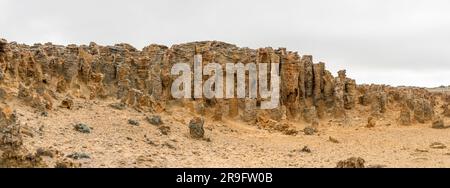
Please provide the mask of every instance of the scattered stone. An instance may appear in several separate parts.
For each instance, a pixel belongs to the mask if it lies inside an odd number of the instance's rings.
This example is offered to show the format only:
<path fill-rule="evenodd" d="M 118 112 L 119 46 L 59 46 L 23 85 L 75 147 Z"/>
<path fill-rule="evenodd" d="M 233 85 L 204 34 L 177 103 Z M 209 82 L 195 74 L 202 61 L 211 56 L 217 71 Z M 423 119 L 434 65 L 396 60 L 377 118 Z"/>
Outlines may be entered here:
<path fill-rule="evenodd" d="M 91 133 L 91 128 L 87 125 L 83 123 L 79 123 L 75 125 L 74 124 L 74 129 L 79 132 L 84 133 Z"/>
<path fill-rule="evenodd" d="M 44 117 L 48 117 L 48 112 L 46 111 L 44 111 L 39 114 Z"/>
<path fill-rule="evenodd" d="M 25 126 L 21 128 L 20 132 L 21 134 L 26 135 L 30 137 L 34 137 L 34 132 L 33 134 L 34 130 L 33 129 L 27 126 Z"/>
<path fill-rule="evenodd" d="M 64 160 L 56 162 L 55 168 L 80 168 L 81 166 L 81 164 L 80 163 L 76 163 L 69 161 L 68 161 L 64 159 Z"/>
<path fill-rule="evenodd" d="M 312 127 L 308 126 L 309 127 L 305 127 L 303 131 L 305 135 L 314 135 L 317 131 L 318 130 Z"/>
<path fill-rule="evenodd" d="M 366 167 L 368 168 L 386 168 L 387 166 L 386 165 L 376 164 L 374 165 L 370 165 Z"/>
<path fill-rule="evenodd" d="M 170 132 L 170 127 L 168 126 L 159 126 L 158 128 L 161 134 L 166 135 L 168 135 Z"/>
<path fill-rule="evenodd" d="M 176 150 L 176 147 L 169 143 L 165 142 L 165 143 L 161 145 L 164 147 L 168 147 L 170 149 Z"/>
<path fill-rule="evenodd" d="M 282 132 L 282 133 L 286 135 L 294 136 L 298 134 L 298 131 L 294 129 L 288 129 Z"/>
<path fill-rule="evenodd" d="M 430 152 L 428 150 L 424 149 L 417 149 L 414 151 L 418 152 L 422 152 L 422 153 L 426 152 Z"/>
<path fill-rule="evenodd" d="M 113 103 L 109 105 L 111 107 L 118 110 L 122 110 L 126 109 L 126 105 L 123 103 Z"/>
<path fill-rule="evenodd" d="M 258 114 L 256 121 L 256 126 L 257 124 L 258 128 L 264 129 L 270 131 L 268 132 L 276 131 L 280 132 L 286 135 L 291 135 L 293 136 L 298 134 L 298 132 L 292 124 L 293 123 L 285 122 L 279 122 L 270 118 L 269 118 L 267 114 Z"/>
<path fill-rule="evenodd" d="M 73 105 L 74 103 L 72 99 L 70 98 L 72 97 L 66 97 L 61 103 L 60 107 L 62 108 L 73 109 Z"/>
<path fill-rule="evenodd" d="M 148 122 L 153 125 L 158 125 L 156 126 L 161 125 L 163 124 L 163 122 L 160 116 L 158 115 L 150 115 L 152 116 L 148 116 L 147 119 Z"/>
<path fill-rule="evenodd" d="M 139 126 L 140 124 L 138 120 L 133 119 L 129 119 L 128 122 L 130 125 Z"/>
<path fill-rule="evenodd" d="M 204 119 L 199 117 L 194 117 L 196 118 L 191 119 L 189 123 L 189 125 L 190 133 L 191 137 L 196 138 L 203 138 L 204 134 L 204 129 L 203 127 L 204 123 Z"/>
<path fill-rule="evenodd" d="M 81 159 L 90 159 L 90 156 L 88 154 L 84 153 L 75 152 L 66 156 L 69 158 L 71 158 L 76 160 Z"/>
<path fill-rule="evenodd" d="M 435 120 L 432 122 L 432 128 L 437 129 L 444 129 L 445 127 L 444 122 L 442 118 L 439 118 Z"/>
<path fill-rule="evenodd" d="M 153 141 L 149 139 L 146 139 L 146 143 L 151 145 L 154 146 L 158 146 L 158 144 Z"/>
<path fill-rule="evenodd" d="M 336 139 L 330 136 L 329 137 L 329 141 L 333 143 L 339 143 L 341 142 Z"/>
<path fill-rule="evenodd" d="M 337 164 L 336 168 L 364 168 L 365 166 L 364 167 L 365 160 L 359 157 L 352 157 L 345 160 L 339 161 Z"/>
<path fill-rule="evenodd" d="M 371 117 L 368 118 L 368 122 L 366 126 L 368 128 L 372 128 L 376 126 L 376 122 L 375 118 L 371 116 Z"/>
<path fill-rule="evenodd" d="M 213 141 L 209 138 L 203 138 L 203 140 L 207 142 L 210 142 Z"/>
<path fill-rule="evenodd" d="M 289 135 L 294 136 L 298 134 L 298 132 L 292 124 L 286 122 L 282 122 L 280 123 L 276 123 L 275 126 L 268 129 L 269 131 L 272 130 L 278 131 L 286 135 Z M 266 128 L 268 128 L 267 126 Z"/>
<path fill-rule="evenodd" d="M 311 153 L 311 149 L 307 146 L 304 146 L 301 150 L 301 152 L 310 153 Z"/>
<path fill-rule="evenodd" d="M 445 145 L 439 142 L 432 142 L 434 143 L 430 144 L 430 148 L 435 149 L 444 149 L 447 147 Z"/>
<path fill-rule="evenodd" d="M 22 151 L 5 150 L 7 151 L 3 151 L 3 153 L 0 157 L 0 168 L 45 168 L 48 166 L 47 165 L 40 156 Z"/>
<path fill-rule="evenodd" d="M 36 151 L 36 155 L 41 156 L 45 156 L 53 158 L 55 154 L 54 153 L 54 152 L 48 149 L 42 148 L 38 148 Z"/>

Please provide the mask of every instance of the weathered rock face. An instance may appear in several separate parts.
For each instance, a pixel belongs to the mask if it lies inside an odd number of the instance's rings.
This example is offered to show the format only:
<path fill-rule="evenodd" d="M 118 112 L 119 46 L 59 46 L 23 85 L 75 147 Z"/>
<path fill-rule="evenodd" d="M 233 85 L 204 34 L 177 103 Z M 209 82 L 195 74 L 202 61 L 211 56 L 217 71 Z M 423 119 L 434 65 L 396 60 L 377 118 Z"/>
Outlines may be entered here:
<path fill-rule="evenodd" d="M 22 145 L 23 145 L 21 129 L 21 126 L 17 119 L 16 113 L 12 109 L 8 107 L 0 108 L 0 154 L 0 168 L 19 167 L 23 167 L 27 168 L 34 167 L 46 167 L 46 164 L 42 162 L 42 158 L 37 155 L 29 153 Z"/>
<path fill-rule="evenodd" d="M 431 101 L 429 101 L 422 98 L 420 99 L 416 99 L 413 101 L 414 107 L 414 119 L 420 123 L 424 123 L 428 121 L 432 120 L 432 119 L 434 115 L 434 110 L 430 102 Z"/>
<path fill-rule="evenodd" d="M 300 90 L 299 86 L 300 72 L 300 61 L 298 55 L 290 54 L 283 59 L 283 64 L 280 71 L 280 75 L 282 80 L 281 85 L 282 94 L 281 99 L 282 104 L 287 107 L 287 115 L 291 118 L 296 118 L 299 113 L 300 101 Z"/>
<path fill-rule="evenodd" d="M 413 116 L 412 120 L 422 123 L 431 120 L 434 114 L 433 108 L 435 104 L 430 94 L 425 89 L 408 89 L 402 90 L 380 85 L 362 86 L 357 85 L 355 80 L 348 78 L 345 70 L 339 71 L 336 78 L 326 69 L 324 62 L 314 63 L 311 55 L 300 56 L 297 52 L 287 51 L 283 48 L 273 49 L 269 47 L 257 49 L 241 48 L 234 45 L 216 41 L 194 42 L 176 45 L 169 47 L 153 44 L 139 50 L 127 44 L 117 44 L 113 46 L 101 46 L 94 43 L 87 45 L 74 45 L 62 46 L 49 43 L 30 46 L 13 42 L 9 43 L 5 40 L 0 40 L 0 96 L 15 97 L 42 111 L 51 111 L 55 104 L 67 108 L 72 108 L 70 100 L 65 100 L 66 96 L 85 99 L 110 98 L 116 99 L 125 107 L 130 107 L 140 111 L 159 113 L 165 110 L 168 102 L 175 101 L 170 92 L 172 83 L 176 77 L 170 74 L 172 66 L 177 63 L 188 63 L 193 71 L 194 55 L 202 55 L 203 65 L 214 62 L 223 66 L 227 63 L 241 63 L 245 65 L 251 63 L 280 63 L 280 105 L 277 109 L 267 110 L 259 110 L 262 100 L 260 96 L 256 99 L 187 99 L 179 100 L 182 105 L 193 106 L 195 112 L 201 115 L 211 116 L 219 121 L 224 117 L 238 118 L 250 123 L 257 123 L 257 114 L 264 112 L 272 119 L 278 121 L 284 118 L 290 121 L 301 121 L 311 122 L 325 118 L 346 118 L 348 111 L 369 107 L 373 116 L 383 116 L 388 109 L 388 105 L 394 106 L 400 103 L 406 103 Z M 246 96 L 249 95 L 248 76 L 246 76 Z M 202 76 L 204 82 L 209 76 Z"/>
<path fill-rule="evenodd" d="M 336 118 L 340 118 L 345 117 L 346 113 L 345 112 L 345 104 L 344 100 L 345 94 L 345 83 L 346 79 L 345 70 L 342 70 L 338 72 L 338 76 L 339 77 L 335 78 L 334 98 L 335 103 L 334 112 L 334 117 Z"/>
<path fill-rule="evenodd" d="M 407 106 L 403 106 L 400 112 L 399 123 L 402 125 L 411 125 L 411 114 L 410 110 Z"/>
<path fill-rule="evenodd" d="M 356 93 L 357 95 L 356 86 L 356 81 L 352 79 L 346 79 L 345 86 L 344 104 L 345 109 L 350 110 L 354 108 L 356 103 Z"/>
<path fill-rule="evenodd" d="M 314 83 L 314 68 L 312 56 L 308 55 L 306 55 L 302 57 L 302 63 L 304 67 L 304 75 L 305 81 L 304 79 L 305 91 L 305 97 L 308 98 L 313 97 Z"/>
<path fill-rule="evenodd" d="M 450 117 L 450 104 L 447 104 L 443 105 L 443 115 L 446 117 Z"/>
<path fill-rule="evenodd" d="M 16 114 L 11 108 L 7 107 L 5 108 L 0 108 L 0 145 L 2 149 L 9 148 L 14 149 L 20 147 L 22 144 L 22 138 L 20 132 L 20 125 L 18 121 L 17 123 L 17 118 Z"/>

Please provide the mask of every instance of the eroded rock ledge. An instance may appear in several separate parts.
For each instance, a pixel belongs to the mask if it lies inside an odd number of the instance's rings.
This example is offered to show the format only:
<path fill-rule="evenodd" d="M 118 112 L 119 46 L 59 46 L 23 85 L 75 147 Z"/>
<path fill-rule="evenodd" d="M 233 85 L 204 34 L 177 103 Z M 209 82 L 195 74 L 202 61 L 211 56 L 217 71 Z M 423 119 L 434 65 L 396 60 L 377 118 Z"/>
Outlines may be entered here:
<path fill-rule="evenodd" d="M 87 45 L 74 45 L 62 46 L 49 43 L 30 45 L 19 44 L 1 39 L 0 44 L 0 98 L 5 103 L 12 98 L 17 98 L 42 111 L 50 111 L 61 103 L 60 101 L 73 97 L 89 100 L 107 98 L 115 98 L 125 105 L 142 111 L 161 112 L 170 104 L 177 103 L 190 108 L 202 115 L 211 116 L 218 120 L 225 118 L 238 119 L 252 123 L 270 123 L 272 127 L 282 120 L 314 123 L 321 119 L 347 119 L 349 113 L 362 111 L 376 117 L 380 117 L 391 110 L 401 111 L 398 121 L 405 125 L 415 122 L 425 123 L 432 120 L 434 116 L 435 96 L 424 89 L 416 88 L 398 88 L 382 85 L 357 85 L 356 81 L 347 77 L 345 70 L 339 71 L 336 78 L 325 68 L 324 62 L 314 63 L 311 55 L 300 55 L 282 48 L 274 49 L 269 47 L 257 49 L 241 48 L 234 45 L 216 41 L 194 42 L 176 45 L 169 47 L 153 44 L 139 50 L 128 44 L 117 44 L 113 46 L 101 46 L 94 43 Z M 193 64 L 195 54 L 202 54 L 204 65 L 213 61 L 220 64 L 231 63 L 281 63 L 280 71 L 281 79 L 281 104 L 279 108 L 271 110 L 260 110 L 256 107 L 261 103 L 259 99 L 174 100 L 170 94 L 171 83 L 175 78 L 169 74 L 173 64 L 180 63 Z"/>

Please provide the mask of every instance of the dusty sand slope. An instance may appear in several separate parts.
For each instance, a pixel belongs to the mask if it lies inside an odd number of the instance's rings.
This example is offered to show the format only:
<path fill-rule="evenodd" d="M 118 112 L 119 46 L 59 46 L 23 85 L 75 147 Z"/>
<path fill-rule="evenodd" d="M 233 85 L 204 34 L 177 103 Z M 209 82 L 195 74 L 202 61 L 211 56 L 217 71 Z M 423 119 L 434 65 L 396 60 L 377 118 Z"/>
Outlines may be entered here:
<path fill-rule="evenodd" d="M 74 152 L 86 153 L 91 158 L 74 160 L 82 164 L 82 167 L 335 167 L 337 161 L 355 156 L 364 158 L 367 166 L 402 167 L 450 167 L 450 148 L 434 149 L 429 146 L 434 142 L 439 142 L 445 145 L 450 145 L 450 129 L 433 129 L 424 124 L 408 126 L 388 125 L 381 124 L 373 128 L 366 128 L 365 124 L 348 126 L 338 126 L 333 123 L 321 125 L 317 135 L 305 135 L 301 132 L 295 136 L 285 135 L 278 132 L 270 132 L 245 123 L 232 121 L 216 122 L 210 119 L 206 119 L 205 128 L 205 137 L 211 140 L 198 140 L 190 138 L 187 124 L 194 114 L 182 108 L 175 107 L 167 112 L 161 114 L 165 125 L 170 126 L 170 132 L 166 135 L 162 135 L 158 127 L 147 122 L 146 116 L 151 114 L 138 112 L 132 109 L 118 110 L 107 106 L 114 101 L 94 101 L 76 100 L 72 110 L 60 108 L 51 113 L 46 117 L 36 113 L 34 109 L 17 103 L 15 107 L 19 115 L 19 119 L 23 125 L 29 127 L 34 136 L 24 136 L 24 145 L 31 151 L 35 151 L 39 148 L 58 150 L 64 158 Z M 82 122 L 92 127 L 92 132 L 87 135 L 73 130 L 73 124 Z M 128 119 L 137 119 L 141 124 L 137 126 L 128 124 Z M 45 161 L 51 164 L 55 163 L 55 159 L 48 157 L 44 157 Z M 305 146 L 311 149 L 310 153 L 300 151 Z M 336 139 L 339 143 L 330 142 L 329 137 Z M 298 124 L 297 129 L 301 130 L 302 126 Z"/>

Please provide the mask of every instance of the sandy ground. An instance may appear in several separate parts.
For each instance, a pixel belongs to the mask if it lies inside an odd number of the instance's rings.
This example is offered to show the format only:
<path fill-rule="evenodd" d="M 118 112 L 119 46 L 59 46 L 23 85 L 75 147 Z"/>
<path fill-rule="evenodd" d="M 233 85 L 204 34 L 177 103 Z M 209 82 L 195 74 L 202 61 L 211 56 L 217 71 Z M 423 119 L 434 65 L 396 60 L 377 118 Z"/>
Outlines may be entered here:
<path fill-rule="evenodd" d="M 143 113 L 132 109 L 118 110 L 107 106 L 114 101 L 95 101 L 75 100 L 75 106 L 72 110 L 59 108 L 49 113 L 47 117 L 41 116 L 35 109 L 17 103 L 13 106 L 17 110 L 21 124 L 32 129 L 32 134 L 24 136 L 24 144 L 30 151 L 34 151 L 38 148 L 46 148 L 60 151 L 62 155 L 66 156 L 74 152 L 82 152 L 88 154 L 91 158 L 75 160 L 85 167 L 335 167 L 337 162 L 352 157 L 362 157 L 366 162 L 366 166 L 397 167 L 450 167 L 450 148 L 434 149 L 429 146 L 434 142 L 439 142 L 450 147 L 450 129 L 432 129 L 429 124 L 420 124 L 409 126 L 401 126 L 393 124 L 380 124 L 373 128 L 366 128 L 364 122 L 359 125 L 341 126 L 331 123 L 322 123 L 317 135 L 305 135 L 301 132 L 295 136 L 284 135 L 278 132 L 271 132 L 259 129 L 255 126 L 240 122 L 217 122 L 207 119 L 205 125 L 206 137 L 211 141 L 191 139 L 189 135 L 188 122 L 195 115 L 182 108 L 172 108 L 161 114 L 164 124 L 170 127 L 169 135 L 163 135 L 157 127 L 147 122 L 146 117 L 150 113 Z M 92 127 L 92 132 L 88 134 L 78 132 L 73 129 L 74 123 L 84 123 Z M 128 124 L 128 119 L 137 119 L 141 124 L 137 126 Z M 305 146 L 311 149 L 311 153 L 299 151 Z M 337 139 L 339 143 L 330 142 L 329 137 Z M 299 131 L 304 127 L 298 124 Z M 47 161 L 52 162 L 52 158 L 46 158 Z M 450 120 L 446 118 L 447 125 Z"/>

